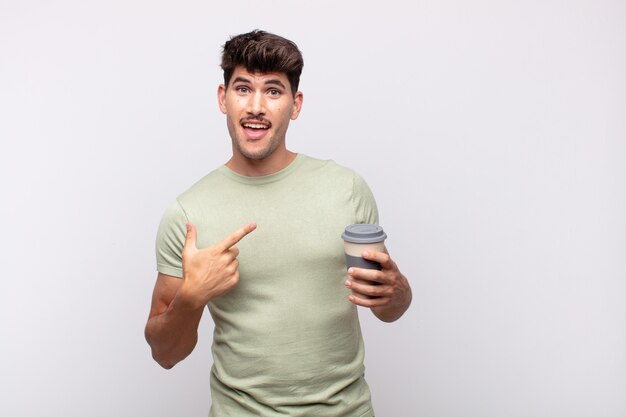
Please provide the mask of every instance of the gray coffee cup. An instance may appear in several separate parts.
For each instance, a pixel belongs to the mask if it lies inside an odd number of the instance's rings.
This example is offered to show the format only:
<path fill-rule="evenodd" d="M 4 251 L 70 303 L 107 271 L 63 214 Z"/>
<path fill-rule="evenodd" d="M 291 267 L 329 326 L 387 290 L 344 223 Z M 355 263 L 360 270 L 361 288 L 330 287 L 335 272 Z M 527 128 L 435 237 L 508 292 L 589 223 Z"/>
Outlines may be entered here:
<path fill-rule="evenodd" d="M 381 270 L 382 268 L 379 263 L 362 258 L 361 254 L 365 251 L 369 250 L 384 251 L 385 247 L 384 242 L 387 237 L 381 226 L 373 224 L 353 224 L 346 227 L 342 235 L 344 242 L 345 255 L 347 268 L 354 267 L 360 268 Z"/>

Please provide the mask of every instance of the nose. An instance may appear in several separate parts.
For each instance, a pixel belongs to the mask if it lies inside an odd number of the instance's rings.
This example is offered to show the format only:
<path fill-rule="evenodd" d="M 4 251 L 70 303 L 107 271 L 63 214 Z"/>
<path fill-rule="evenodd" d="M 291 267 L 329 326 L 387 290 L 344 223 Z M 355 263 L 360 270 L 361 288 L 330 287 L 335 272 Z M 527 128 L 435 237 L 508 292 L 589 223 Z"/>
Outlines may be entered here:
<path fill-rule="evenodd" d="M 258 115 L 265 114 L 265 98 L 262 92 L 256 92 L 250 96 L 248 103 L 248 107 L 247 112 L 253 115 Z"/>

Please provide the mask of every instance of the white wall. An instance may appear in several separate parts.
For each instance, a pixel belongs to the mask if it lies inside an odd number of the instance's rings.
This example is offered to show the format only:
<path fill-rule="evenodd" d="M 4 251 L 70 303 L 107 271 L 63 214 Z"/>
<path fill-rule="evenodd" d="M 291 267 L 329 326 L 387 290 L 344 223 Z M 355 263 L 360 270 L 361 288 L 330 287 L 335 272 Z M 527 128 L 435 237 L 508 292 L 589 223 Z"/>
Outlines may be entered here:
<path fill-rule="evenodd" d="M 306 55 L 302 86 L 306 102 L 300 119 L 291 125 L 288 142 L 293 150 L 352 166 L 366 178 L 377 197 L 390 251 L 414 287 L 414 304 L 401 321 L 390 325 L 378 322 L 365 310 L 361 316 L 367 344 L 367 372 L 378 416 L 478 417 L 579 416 L 626 416 L 626 59 L 626 3 L 619 1 L 336 1 L 296 2 L 122 1 L 1 1 L 0 8 L 0 161 L 3 283 L 0 307 L 0 416 L 205 416 L 208 410 L 211 324 L 207 315 L 201 325 L 201 341 L 192 356 L 169 372 L 154 364 L 142 335 L 155 276 L 153 242 L 160 215 L 176 195 L 209 170 L 226 161 L 230 151 L 224 120 L 215 103 L 220 48 L 228 36 L 260 27 L 295 40 Z"/>

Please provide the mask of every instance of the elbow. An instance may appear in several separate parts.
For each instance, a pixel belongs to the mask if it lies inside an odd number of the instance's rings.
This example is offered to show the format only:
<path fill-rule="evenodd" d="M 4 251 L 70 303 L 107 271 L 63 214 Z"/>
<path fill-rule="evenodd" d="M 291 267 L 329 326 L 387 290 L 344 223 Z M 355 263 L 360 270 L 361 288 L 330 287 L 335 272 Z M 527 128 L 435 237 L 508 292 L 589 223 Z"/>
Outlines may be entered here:
<path fill-rule="evenodd" d="M 160 357 L 156 354 L 153 352 L 152 357 L 161 367 L 167 370 L 172 369 L 177 363 L 177 361 L 168 360 L 167 358 Z"/>
<path fill-rule="evenodd" d="M 181 360 L 177 360 L 173 356 L 160 351 L 153 346 L 151 347 L 152 358 L 163 368 L 167 370 L 171 369 Z"/>
<path fill-rule="evenodd" d="M 148 327 L 146 327 L 145 338 L 147 342 L 151 349 L 151 355 L 154 361 L 158 363 L 161 367 L 168 370 L 174 367 L 178 362 L 171 357 L 171 355 L 168 355 L 162 351 L 164 350 L 158 348 L 158 344 L 152 339 Z"/>
<path fill-rule="evenodd" d="M 163 368 L 167 370 L 171 369 L 181 360 L 177 360 L 171 355 L 166 353 L 155 348 L 155 346 L 151 345 L 151 352 L 153 360 L 159 364 Z"/>

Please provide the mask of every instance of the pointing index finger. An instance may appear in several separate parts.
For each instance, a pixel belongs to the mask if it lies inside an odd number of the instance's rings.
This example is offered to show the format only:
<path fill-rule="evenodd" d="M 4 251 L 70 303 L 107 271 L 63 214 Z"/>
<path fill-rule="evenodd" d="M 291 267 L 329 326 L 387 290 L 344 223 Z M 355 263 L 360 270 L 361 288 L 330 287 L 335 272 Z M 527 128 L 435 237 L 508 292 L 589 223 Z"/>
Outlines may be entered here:
<path fill-rule="evenodd" d="M 256 229 L 256 223 L 250 223 L 237 230 L 232 233 L 219 243 L 219 244 L 224 251 L 229 249 L 243 239 L 247 235 L 251 232 Z"/>

